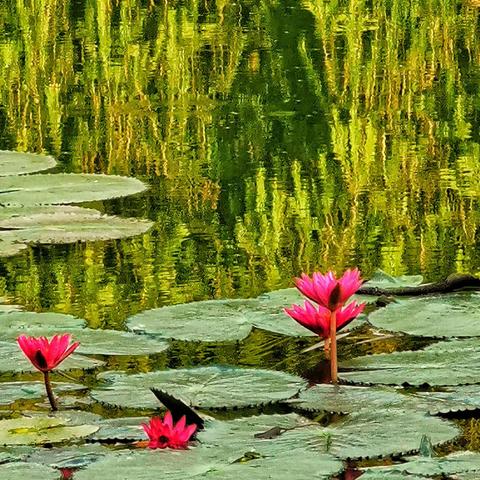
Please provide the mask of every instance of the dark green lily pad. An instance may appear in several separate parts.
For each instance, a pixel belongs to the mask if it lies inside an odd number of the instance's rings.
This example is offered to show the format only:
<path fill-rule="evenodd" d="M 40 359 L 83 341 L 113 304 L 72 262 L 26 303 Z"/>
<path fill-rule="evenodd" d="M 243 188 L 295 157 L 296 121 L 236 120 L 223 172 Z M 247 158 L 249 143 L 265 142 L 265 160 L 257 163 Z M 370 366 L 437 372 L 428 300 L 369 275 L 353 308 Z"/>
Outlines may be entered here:
<path fill-rule="evenodd" d="M 268 457 L 287 453 L 291 459 L 302 452 L 311 451 L 318 453 L 330 454 L 343 459 L 378 457 L 404 453 L 417 450 L 423 434 L 428 433 L 434 445 L 454 439 L 458 434 L 458 430 L 453 424 L 440 419 L 417 412 L 391 411 L 380 410 L 349 415 L 328 427 L 324 427 L 293 414 L 252 417 L 242 418 L 225 422 L 213 422 L 198 436 L 203 445 L 212 445 L 216 448 L 226 444 L 230 450 L 228 459 L 231 463 L 244 452 L 255 451 Z M 255 434 L 271 431 L 272 428 L 286 429 L 282 435 L 264 439 L 254 438 Z"/>
<path fill-rule="evenodd" d="M 0 342 L 0 373 L 6 372 L 17 373 L 35 371 L 36 370 L 24 355 L 16 344 L 5 342 Z M 61 363 L 55 370 L 92 369 L 104 365 L 104 362 L 77 354 L 73 354 Z"/>
<path fill-rule="evenodd" d="M 401 385 L 406 384 L 417 386 L 426 384 L 434 386 L 471 384 L 480 383 L 480 343 L 475 339 L 435 343 L 423 350 L 364 356 L 341 362 L 341 368 L 355 369 L 355 371 L 341 371 L 338 376 L 344 381 L 367 384 Z"/>
<path fill-rule="evenodd" d="M 0 406 L 8 405 L 19 400 L 27 400 L 41 398 L 46 395 L 44 383 L 31 381 L 32 382 L 6 382 L 0 383 Z M 76 384 L 57 382 L 53 382 L 53 388 L 56 394 L 87 389 L 84 386 Z"/>
<path fill-rule="evenodd" d="M 40 415 L 32 417 L 23 417 L 5 420 L 0 420 L 0 445 L 21 445 L 44 444 L 50 444 L 62 442 L 67 440 L 83 438 L 97 431 L 99 427 L 95 425 L 70 425 L 70 419 L 57 415 L 55 416 Z"/>
<path fill-rule="evenodd" d="M 109 175 L 91 174 L 72 174 L 60 173 L 58 174 L 46 174 L 0 177 L 0 203 L 5 206 L 23 206 L 76 203 L 122 197 L 145 191 L 146 187 L 139 179 Z"/>
<path fill-rule="evenodd" d="M 322 411 L 334 413 L 353 413 L 365 409 L 371 410 L 394 409 L 408 409 L 417 407 L 415 399 L 407 395 L 403 394 L 392 388 L 364 387 L 349 386 L 325 384 L 319 384 L 301 392 L 298 398 L 292 399 L 288 403 L 296 407 L 306 411 Z"/>
<path fill-rule="evenodd" d="M 202 367 L 198 368 L 161 371 L 132 375 L 116 372 L 107 372 L 99 374 L 99 378 L 106 382 L 106 386 L 102 389 L 93 390 L 91 394 L 94 399 L 100 402 L 124 408 L 158 408 L 159 403 L 149 389 L 153 387 L 167 392 L 183 400 L 193 407 L 208 409 L 213 408 L 228 408 L 253 406 L 277 402 L 290 398 L 306 386 L 306 382 L 300 378 L 283 372 L 255 369 L 249 369 L 229 367 Z"/>
<path fill-rule="evenodd" d="M 147 333 L 167 339 L 174 339 L 188 341 L 228 341 L 244 339 L 250 333 L 252 326 L 249 315 L 251 309 L 257 302 L 253 300 L 212 300 L 188 303 L 164 307 L 143 312 L 129 318 L 126 324 L 128 329 L 136 333 Z"/>
<path fill-rule="evenodd" d="M 122 417 L 124 418 L 107 419 L 99 422 L 99 430 L 89 437 L 92 441 L 100 442 L 105 441 L 132 441 L 149 440 L 142 427 L 142 423 L 148 423 L 149 419 L 148 417 Z"/>
<path fill-rule="evenodd" d="M 0 176 L 16 175 L 25 174 L 36 172 L 49 169 L 55 166 L 56 162 L 54 158 L 50 156 L 38 154 L 0 150 Z"/>
<path fill-rule="evenodd" d="M 466 451 L 464 452 L 456 452 L 443 457 L 435 457 L 419 456 L 406 458 L 407 462 L 393 465 L 386 467 L 374 467 L 365 469 L 366 472 L 379 473 L 397 473 L 417 475 L 424 477 L 443 476 L 441 477 L 459 474 L 477 472 L 480 474 L 480 454 L 475 452 Z"/>
<path fill-rule="evenodd" d="M 59 471 L 44 465 L 24 462 L 13 462 L 11 463 L 0 464 L 0 478 L 3 480 L 18 480 L 23 478 L 27 478 L 30 480 L 59 480 Z"/>
<path fill-rule="evenodd" d="M 471 292 L 461 292 L 427 297 L 403 299 L 388 305 L 384 308 L 379 309 L 370 314 L 369 319 L 374 326 L 390 331 L 407 333 L 413 335 L 432 337 L 461 337 L 480 336 L 480 294 Z"/>

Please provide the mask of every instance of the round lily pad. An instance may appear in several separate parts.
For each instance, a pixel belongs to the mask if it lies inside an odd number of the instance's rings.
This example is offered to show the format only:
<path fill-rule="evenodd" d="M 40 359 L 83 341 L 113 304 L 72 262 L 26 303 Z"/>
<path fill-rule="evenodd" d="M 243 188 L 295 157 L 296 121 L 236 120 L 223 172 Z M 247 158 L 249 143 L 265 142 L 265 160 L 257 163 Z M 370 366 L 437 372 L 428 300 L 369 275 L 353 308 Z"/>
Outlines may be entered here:
<path fill-rule="evenodd" d="M 29 336 L 31 331 L 42 327 L 47 333 L 50 329 L 56 333 L 66 333 L 72 330 L 79 330 L 86 326 L 86 321 L 82 319 L 69 315 L 50 312 L 41 313 L 21 311 L 0 313 L 0 336 L 3 331 L 9 330 L 18 332 L 18 335 L 24 334 Z"/>
<path fill-rule="evenodd" d="M 420 285 L 423 281 L 423 275 L 405 275 L 394 277 L 385 272 L 381 270 L 376 270 L 372 276 L 368 281 L 363 284 L 363 286 L 381 288 L 387 290 L 408 287 L 412 287 Z"/>
<path fill-rule="evenodd" d="M 25 174 L 36 172 L 49 169 L 55 166 L 56 162 L 54 158 L 50 156 L 38 154 L 0 150 L 0 176 L 16 175 Z"/>
<path fill-rule="evenodd" d="M 0 478 L 3 480 L 18 480 L 23 478 L 27 478 L 30 480 L 59 480 L 59 471 L 44 465 L 24 462 L 13 462 L 11 463 L 0 464 Z"/>
<path fill-rule="evenodd" d="M 442 478 L 453 475 L 476 472 L 480 473 L 480 454 L 475 452 L 467 451 L 463 452 L 456 452 L 443 457 L 434 457 L 424 456 L 408 457 L 406 462 L 393 465 L 386 467 L 376 467 L 364 469 L 367 472 L 387 473 L 391 474 L 396 473 L 417 475 L 421 475 L 422 478 L 427 477 L 441 476 Z"/>
<path fill-rule="evenodd" d="M 128 329 L 136 333 L 146 333 L 165 338 L 189 341 L 228 341 L 244 339 L 250 333 L 252 325 L 249 316 L 249 311 L 257 301 L 248 299 L 244 300 L 230 299 L 232 300 L 211 300 L 195 302 L 164 307 L 143 312 L 129 318 L 126 324 Z"/>
<path fill-rule="evenodd" d="M 459 386 L 443 388 L 442 391 L 422 392 L 417 392 L 413 395 L 415 399 L 428 405 L 428 411 L 432 414 L 445 414 L 455 412 L 459 412 L 472 411 L 480 409 L 480 385 L 461 385 Z"/>
<path fill-rule="evenodd" d="M 100 373 L 99 378 L 104 380 L 106 384 L 105 388 L 93 390 L 91 394 L 94 399 L 100 402 L 124 408 L 146 408 L 151 409 L 159 407 L 159 403 L 149 389 L 153 387 L 162 390 L 184 401 L 191 406 L 205 409 L 214 408 L 224 408 L 245 407 L 272 403 L 287 399 L 297 393 L 306 386 L 306 382 L 299 377 L 282 372 L 276 371 L 215 366 L 188 369 L 170 370 L 131 375 L 114 372 Z"/>
<path fill-rule="evenodd" d="M 62 442 L 66 440 L 76 439 L 88 436 L 97 431 L 99 427 L 95 425 L 69 425 L 70 419 L 57 416 L 38 415 L 34 417 L 23 417 L 5 420 L 0 420 L 0 445 L 20 445 L 43 444 L 49 444 Z"/>
<path fill-rule="evenodd" d="M 45 386 L 43 382 L 4 382 L 0 383 L 0 405 L 8 405 L 19 400 L 27 400 L 41 398 L 45 396 Z M 85 389 L 86 387 L 76 384 L 58 382 L 54 382 L 52 386 L 56 394 L 64 392 L 71 392 Z"/>
<path fill-rule="evenodd" d="M 35 371 L 37 371 L 23 354 L 18 346 L 14 343 L 0 342 L 0 373 L 6 372 L 17 373 Z M 104 362 L 76 354 L 71 355 L 55 368 L 58 370 L 91 369 L 104 365 Z"/>
<path fill-rule="evenodd" d="M 415 399 L 392 388 L 368 387 L 362 387 L 338 385 L 326 384 L 319 384 L 301 392 L 298 398 L 292 399 L 288 403 L 296 407 L 306 411 L 324 411 L 334 413 L 353 413 L 365 409 L 373 410 L 392 409 L 408 409 L 417 407 Z"/>
<path fill-rule="evenodd" d="M 401 385 L 406 384 L 416 386 L 427 384 L 431 386 L 472 384 L 480 383 L 480 343 L 475 339 L 440 342 L 418 351 L 410 351 L 364 356 L 341 362 L 341 369 L 354 369 L 354 371 L 341 371 L 338 376 L 344 381 L 367 384 Z"/>
<path fill-rule="evenodd" d="M 60 173 L 58 174 L 46 174 L 0 177 L 0 203 L 5 206 L 10 205 L 25 206 L 72 203 L 76 203 L 122 197 L 145 191 L 146 187 L 139 179 L 111 175 L 91 174 L 72 174 Z"/>
<path fill-rule="evenodd" d="M 149 440 L 142 427 L 142 423 L 148 423 L 149 419 L 148 417 L 124 417 L 122 418 L 106 419 L 98 423 L 100 429 L 88 438 L 93 441 L 99 442 L 106 441 L 110 442 L 117 441 L 132 441 Z"/>
<path fill-rule="evenodd" d="M 413 335 L 432 337 L 461 337 L 480 336 L 480 293 L 462 292 L 427 297 L 403 299 L 390 304 L 371 313 L 368 320 L 375 326 L 390 331 L 407 333 Z"/>

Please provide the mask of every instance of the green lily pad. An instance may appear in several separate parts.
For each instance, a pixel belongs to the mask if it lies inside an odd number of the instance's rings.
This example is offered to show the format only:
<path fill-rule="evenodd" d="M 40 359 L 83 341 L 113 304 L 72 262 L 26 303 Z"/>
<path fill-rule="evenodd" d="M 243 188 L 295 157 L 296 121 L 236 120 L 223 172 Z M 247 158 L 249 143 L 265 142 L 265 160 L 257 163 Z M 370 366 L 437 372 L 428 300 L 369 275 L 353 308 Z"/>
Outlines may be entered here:
<path fill-rule="evenodd" d="M 290 460 L 305 451 L 328 454 L 345 459 L 380 457 L 417 450 L 423 434 L 428 433 L 434 444 L 444 443 L 458 436 L 458 430 L 452 423 L 417 412 L 406 412 L 398 410 L 385 411 L 380 410 L 349 415 L 337 422 L 325 427 L 294 414 L 261 416 L 242 418 L 225 422 L 214 421 L 198 436 L 202 446 L 228 449 L 229 463 L 240 457 L 243 452 L 254 451 L 266 457 L 288 454 Z M 272 429 L 283 431 L 281 435 L 263 439 L 254 437 L 259 434 L 272 431 Z"/>
<path fill-rule="evenodd" d="M 412 287 L 420 285 L 423 281 L 423 275 L 405 275 L 394 277 L 381 270 L 376 270 L 372 277 L 368 281 L 363 284 L 364 286 L 380 288 L 388 290 L 392 289 L 408 287 Z"/>
<path fill-rule="evenodd" d="M 33 207 L 7 207 L 0 210 L 0 228 L 2 232 L 2 242 L 0 242 L 0 256 L 8 256 L 24 248 L 31 243 L 65 244 L 80 241 L 90 241 L 116 239 L 143 234 L 153 225 L 150 221 L 104 215 L 95 210 L 72 206 L 35 206 Z"/>
<path fill-rule="evenodd" d="M 34 417 L 23 417 L 5 420 L 0 420 L 0 445 L 18 445 L 49 444 L 62 442 L 68 440 L 82 438 L 92 434 L 100 428 L 95 425 L 69 425 L 71 419 L 58 416 L 39 415 Z"/>
<path fill-rule="evenodd" d="M 5 342 L 0 342 L 0 373 L 6 372 L 17 373 L 35 371 L 36 370 L 24 355 L 16 344 Z M 82 356 L 83 355 L 73 354 L 63 361 L 60 365 L 56 367 L 56 370 L 91 369 L 104 365 L 102 361 Z"/>
<path fill-rule="evenodd" d="M 23 206 L 76 203 L 122 197 L 142 192 L 147 186 L 138 179 L 111 175 L 89 174 L 72 174 L 60 173 L 58 174 L 46 174 L 0 177 L 0 203 L 5 206 Z"/>
<path fill-rule="evenodd" d="M 14 402 L 22 399 L 27 400 L 41 398 L 46 396 L 44 382 L 6 382 L 0 383 L 0 406 L 8 405 Z M 56 394 L 64 392 L 71 392 L 85 389 L 86 387 L 76 384 L 57 382 L 53 382 L 52 386 Z"/>
<path fill-rule="evenodd" d="M 480 344 L 475 338 L 468 340 L 461 340 L 440 342 L 418 351 L 410 351 L 364 356 L 341 362 L 341 368 L 356 369 L 352 371 L 341 371 L 338 376 L 344 381 L 357 383 L 368 384 L 401 385 L 406 384 L 417 386 L 426 384 L 434 386 L 471 384 L 480 383 Z"/>
<path fill-rule="evenodd" d="M 403 394 L 392 388 L 364 387 L 349 386 L 325 384 L 319 384 L 301 392 L 298 398 L 293 399 L 287 402 L 297 408 L 307 411 L 322 411 L 334 413 L 353 413 L 365 409 L 371 410 L 394 409 L 403 409 L 407 410 L 412 408 L 419 407 L 413 398 L 408 395 Z M 427 407 L 424 411 L 428 411 Z"/>
<path fill-rule="evenodd" d="M 106 441 L 132 441 L 149 440 L 142 427 L 142 423 L 148 423 L 149 419 L 148 417 L 122 417 L 124 418 L 107 419 L 99 422 L 99 430 L 89 437 L 90 440 L 99 442 Z"/>
<path fill-rule="evenodd" d="M 210 300 L 163 307 L 143 312 L 129 318 L 126 324 L 128 329 L 136 333 L 147 333 L 167 339 L 174 339 L 188 341 L 225 341 L 240 340 L 246 338 L 251 330 L 252 326 L 249 316 L 249 310 L 258 302 L 249 299 L 245 300 L 231 299 L 233 300 Z"/>
<path fill-rule="evenodd" d="M 56 162 L 54 158 L 50 156 L 30 153 L 0 150 L 0 176 L 16 175 L 25 174 L 36 172 L 49 169 L 55 166 Z"/>
<path fill-rule="evenodd" d="M 23 478 L 27 478 L 30 480 L 59 480 L 59 471 L 44 465 L 24 462 L 13 462 L 11 463 L 0 464 L 0 478 L 3 480 L 18 480 Z"/>
<path fill-rule="evenodd" d="M 19 334 L 31 335 L 32 330 L 42 328 L 47 332 L 51 331 L 57 333 L 66 333 L 72 330 L 78 330 L 86 327 L 86 321 L 82 319 L 69 315 L 50 312 L 39 313 L 35 312 L 19 311 L 0 313 L 0 334 L 6 330 L 15 331 Z"/>
<path fill-rule="evenodd" d="M 91 392 L 92 397 L 99 402 L 124 408 L 146 408 L 151 409 L 158 408 L 159 403 L 149 389 L 153 387 L 166 392 L 184 400 L 189 406 L 207 409 L 212 408 L 226 408 L 245 407 L 278 402 L 290 398 L 306 386 L 306 382 L 300 378 L 283 372 L 255 369 L 250 369 L 227 367 L 202 367 L 198 368 L 160 371 L 133 375 L 116 372 L 109 372 L 101 373 L 98 377 L 106 382 L 106 386 L 101 389 L 96 389 Z"/>
<path fill-rule="evenodd" d="M 445 294 L 440 296 L 431 296 L 399 300 L 373 312 L 369 317 L 369 321 L 375 326 L 390 331 L 407 333 L 413 335 L 432 337 L 461 337 L 480 336 L 480 294 L 469 292 Z"/>
<path fill-rule="evenodd" d="M 464 452 L 456 452 L 443 457 L 429 457 L 419 456 L 406 458 L 407 462 L 393 465 L 386 467 L 374 467 L 365 469 L 366 472 L 389 473 L 396 473 L 418 475 L 423 477 L 444 476 L 475 472 L 480 472 L 480 454 L 475 452 L 466 451 Z"/>
<path fill-rule="evenodd" d="M 414 395 L 415 399 L 422 402 L 428 406 L 428 411 L 432 414 L 443 414 L 455 412 L 460 412 L 471 411 L 480 409 L 480 385 L 460 385 L 460 386 L 444 388 L 442 391 L 426 392 L 416 392 Z"/>
<path fill-rule="evenodd" d="M 363 480 L 425 480 L 425 476 L 412 475 L 395 472 L 389 472 L 369 470 L 359 477 Z"/>

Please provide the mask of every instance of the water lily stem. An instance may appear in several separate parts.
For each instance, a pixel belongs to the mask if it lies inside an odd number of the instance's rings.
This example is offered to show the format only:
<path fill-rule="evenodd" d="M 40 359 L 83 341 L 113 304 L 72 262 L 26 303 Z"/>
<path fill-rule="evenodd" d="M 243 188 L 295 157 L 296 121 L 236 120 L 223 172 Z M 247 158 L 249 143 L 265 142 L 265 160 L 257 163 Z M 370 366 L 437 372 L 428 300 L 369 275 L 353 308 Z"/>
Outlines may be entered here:
<path fill-rule="evenodd" d="M 336 327 L 336 312 L 335 310 L 331 312 L 330 321 L 330 357 L 331 375 L 331 379 L 332 383 L 336 384 L 338 383 L 337 374 L 338 367 L 337 366 L 337 350 Z"/>
<path fill-rule="evenodd" d="M 53 392 L 50 380 L 49 371 L 45 371 L 44 374 L 44 380 L 47 396 L 51 406 L 52 411 L 57 411 L 58 409 L 57 403 L 55 398 Z"/>

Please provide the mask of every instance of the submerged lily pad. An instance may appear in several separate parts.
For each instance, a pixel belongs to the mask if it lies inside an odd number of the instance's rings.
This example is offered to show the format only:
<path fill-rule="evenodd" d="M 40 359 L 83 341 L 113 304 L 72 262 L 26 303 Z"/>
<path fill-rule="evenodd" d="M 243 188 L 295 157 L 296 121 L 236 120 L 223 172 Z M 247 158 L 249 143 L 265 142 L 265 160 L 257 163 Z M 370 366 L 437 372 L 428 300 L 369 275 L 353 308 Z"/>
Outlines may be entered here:
<path fill-rule="evenodd" d="M 44 465 L 24 462 L 13 462 L 11 463 L 0 464 L 0 478 L 3 480 L 18 480 L 23 478 L 27 478 L 30 480 L 59 480 L 59 471 Z"/>
<path fill-rule="evenodd" d="M 149 389 L 153 387 L 167 392 L 183 400 L 191 406 L 205 409 L 214 408 L 224 408 L 245 407 L 276 402 L 287 399 L 306 386 L 306 382 L 301 378 L 282 372 L 265 370 L 228 367 L 203 367 L 199 368 L 160 371 L 133 375 L 116 372 L 105 372 L 98 376 L 106 382 L 105 388 L 93 390 L 91 394 L 94 399 L 100 402 L 124 408 L 146 408 L 151 409 L 159 407 L 159 403 Z"/>
<path fill-rule="evenodd" d="M 27 400 L 41 398 L 46 396 L 44 382 L 33 382 L 6 382 L 0 383 L 0 405 L 8 405 L 19 400 Z M 53 382 L 53 388 L 56 393 L 77 391 L 85 389 L 86 387 L 76 384 L 57 382 Z"/>
<path fill-rule="evenodd" d="M 23 354 L 16 344 L 7 342 L 0 342 L 0 373 L 6 372 L 17 373 L 35 371 L 37 371 Z M 104 362 L 77 354 L 73 354 L 63 361 L 55 370 L 92 369 L 104 365 Z"/>
<path fill-rule="evenodd" d="M 25 174 L 36 172 L 49 169 L 55 166 L 56 162 L 54 158 L 50 156 L 39 154 L 20 152 L 0 150 L 0 176 L 16 175 Z"/>
<path fill-rule="evenodd" d="M 366 468 L 365 471 L 379 474 L 384 473 L 404 473 L 429 477 L 438 476 L 449 476 L 459 474 L 475 472 L 480 472 L 480 454 L 475 452 L 467 451 L 463 452 L 456 452 L 443 457 L 437 457 L 419 456 L 406 458 L 407 462 L 384 467 L 378 467 Z"/>
<path fill-rule="evenodd" d="M 480 383 L 480 345 L 477 339 L 461 340 L 440 342 L 418 351 L 410 351 L 364 356 L 341 362 L 341 368 L 355 369 L 355 371 L 341 371 L 338 376 L 343 380 L 356 383 L 394 385 L 400 385 L 407 384 L 417 386 L 425 384 L 434 386 L 439 385 L 456 385 Z"/>
<path fill-rule="evenodd" d="M 0 420 L 0 445 L 18 445 L 49 444 L 62 442 L 66 440 L 82 438 L 92 434 L 100 428 L 95 425 L 69 425 L 71 419 L 58 416 L 39 415 L 34 417 L 23 417 L 5 420 Z"/>
<path fill-rule="evenodd" d="M 0 203 L 4 206 L 25 206 L 76 203 L 122 197 L 142 192 L 147 186 L 138 179 L 111 175 L 93 174 L 74 174 L 60 173 L 58 174 L 46 174 L 0 177 Z"/>
<path fill-rule="evenodd" d="M 431 296 L 399 300 L 371 313 L 369 319 L 374 326 L 390 331 L 407 333 L 413 335 L 433 337 L 459 337 L 480 336 L 480 294 L 469 292 L 445 294 L 440 296 Z"/>

